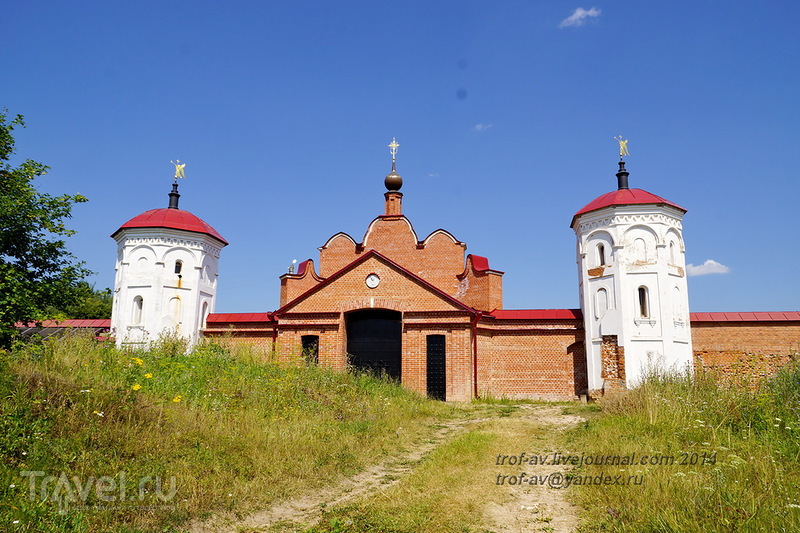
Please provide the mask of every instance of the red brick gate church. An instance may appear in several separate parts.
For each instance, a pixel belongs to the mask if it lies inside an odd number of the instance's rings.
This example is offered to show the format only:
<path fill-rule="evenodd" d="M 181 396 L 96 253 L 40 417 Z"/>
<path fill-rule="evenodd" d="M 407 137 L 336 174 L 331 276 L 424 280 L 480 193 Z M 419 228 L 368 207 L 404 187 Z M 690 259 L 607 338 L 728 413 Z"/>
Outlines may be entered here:
<path fill-rule="evenodd" d="M 228 243 L 206 222 L 178 207 L 177 185 L 173 185 L 169 208 L 151 210 L 123 224 L 112 236 L 119 242 L 114 310 L 111 326 L 119 344 L 142 344 L 167 328 L 196 341 L 200 336 L 252 344 L 286 362 L 312 361 L 338 370 L 352 365 L 390 375 L 408 388 L 441 400 L 465 401 L 477 396 L 520 398 L 570 399 L 614 387 L 635 386 L 648 364 L 678 368 L 711 366 L 729 372 L 736 361 L 747 360 L 755 372 L 768 372 L 787 361 L 800 342 L 800 313 L 689 313 L 682 232 L 683 207 L 640 189 L 630 189 L 624 161 L 620 160 L 616 190 L 600 196 L 575 213 L 571 225 L 577 236 L 581 309 L 503 309 L 502 272 L 491 268 L 488 258 L 466 253 L 467 245 L 442 228 L 421 239 L 402 212 L 402 180 L 395 168 L 393 141 L 392 171 L 385 177 L 384 212 L 371 221 L 360 241 L 344 233 L 334 234 L 320 249 L 318 266 L 311 258 L 280 277 L 280 302 L 277 310 L 263 313 L 213 313 L 219 252 Z"/>

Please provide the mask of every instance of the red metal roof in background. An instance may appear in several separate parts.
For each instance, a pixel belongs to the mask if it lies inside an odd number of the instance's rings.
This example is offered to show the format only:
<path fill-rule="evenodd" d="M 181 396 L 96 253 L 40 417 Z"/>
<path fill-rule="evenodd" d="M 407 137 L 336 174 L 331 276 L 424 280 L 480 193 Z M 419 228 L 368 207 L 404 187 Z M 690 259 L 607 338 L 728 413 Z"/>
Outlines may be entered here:
<path fill-rule="evenodd" d="M 206 320 L 206 323 L 228 323 L 263 322 L 272 322 L 272 313 L 268 312 L 264 312 L 262 313 L 215 313 L 209 314 Z"/>
<path fill-rule="evenodd" d="M 522 309 L 520 310 L 494 310 L 490 315 L 497 319 L 518 320 L 533 320 L 531 319 L 547 320 L 582 319 L 582 314 L 580 309 Z"/>
<path fill-rule="evenodd" d="M 782 312 L 702 312 L 690 313 L 690 321 L 695 322 L 755 322 L 800 321 L 800 311 L 784 311 Z M 518 309 L 516 310 L 494 310 L 488 315 L 497 319 L 522 320 L 540 319 L 545 320 L 582 319 L 581 309 Z M 259 313 L 213 313 L 208 315 L 207 323 L 220 323 L 269 322 L 273 321 L 272 313 L 267 312 Z M 111 328 L 111 319 L 65 319 L 63 320 L 48 320 L 42 321 L 42 327 L 53 328 Z M 16 327 L 24 327 L 19 322 Z M 27 326 L 34 327 L 34 323 Z"/>
<path fill-rule="evenodd" d="M 800 312 L 794 311 L 790 312 L 704 312 L 690 313 L 690 322 L 743 322 L 752 321 L 757 322 L 780 321 L 800 321 Z"/>
<path fill-rule="evenodd" d="M 125 223 L 116 231 L 111 235 L 112 237 L 124 228 L 143 228 L 147 227 L 160 228 L 169 228 L 206 234 L 217 239 L 225 245 L 229 244 L 214 228 L 198 217 L 190 212 L 179 209 L 161 208 L 147 211 L 131 219 Z"/>

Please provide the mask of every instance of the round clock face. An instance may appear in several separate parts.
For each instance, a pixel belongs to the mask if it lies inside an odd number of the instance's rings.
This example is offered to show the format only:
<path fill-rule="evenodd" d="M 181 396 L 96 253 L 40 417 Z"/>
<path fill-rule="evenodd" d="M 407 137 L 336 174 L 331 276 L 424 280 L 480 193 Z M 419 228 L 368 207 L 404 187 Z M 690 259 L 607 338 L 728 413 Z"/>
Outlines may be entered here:
<path fill-rule="evenodd" d="M 380 283 L 380 279 L 378 275 L 374 273 L 373 273 L 369 275 L 368 275 L 365 281 L 367 287 L 372 289 L 376 288 L 379 284 Z"/>

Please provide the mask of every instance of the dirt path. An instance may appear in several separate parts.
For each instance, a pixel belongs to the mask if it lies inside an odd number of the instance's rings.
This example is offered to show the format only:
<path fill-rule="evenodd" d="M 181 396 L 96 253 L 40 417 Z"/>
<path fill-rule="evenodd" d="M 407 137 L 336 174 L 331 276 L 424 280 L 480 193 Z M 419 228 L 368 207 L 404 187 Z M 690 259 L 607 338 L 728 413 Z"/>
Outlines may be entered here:
<path fill-rule="evenodd" d="M 321 517 L 323 509 L 346 504 L 385 490 L 402 480 L 430 452 L 462 432 L 468 427 L 493 417 L 450 421 L 432 426 L 430 434 L 415 448 L 371 467 L 327 489 L 307 493 L 248 516 L 242 520 L 220 517 L 208 522 L 193 523 L 190 528 L 191 533 L 232 533 L 276 531 L 298 531 L 315 523 Z M 490 530 L 499 533 L 512 533 L 534 531 L 573 532 L 578 524 L 576 509 L 566 499 L 564 492 L 546 487 L 517 488 L 519 487 L 501 487 L 501 501 L 488 501 L 486 512 Z M 521 418 L 532 421 L 544 428 L 551 438 L 537 443 L 543 453 L 558 446 L 554 432 L 561 432 L 580 423 L 583 419 L 577 416 L 561 414 L 561 407 L 521 404 L 519 410 L 509 421 Z M 535 472 L 540 475 L 558 471 L 558 467 L 543 466 Z"/>
<path fill-rule="evenodd" d="M 385 489 L 400 481 L 424 457 L 439 445 L 461 431 L 468 424 L 476 422 L 476 418 L 435 424 L 428 435 L 420 445 L 409 451 L 382 462 L 376 464 L 330 488 L 300 495 L 295 498 L 279 503 L 268 509 L 255 513 L 240 521 L 231 524 L 229 519 L 218 517 L 210 522 L 193 523 L 190 528 L 191 533 L 234 533 L 264 531 L 295 531 L 309 526 L 319 519 L 324 508 L 345 504 Z"/>
<path fill-rule="evenodd" d="M 505 484 L 500 487 L 505 497 L 501 502 L 491 502 L 487 505 L 486 514 L 495 523 L 491 530 L 497 533 L 518 533 L 538 531 L 557 533 L 572 533 L 579 525 L 577 508 L 567 500 L 566 489 L 557 489 L 546 486 L 513 486 Z M 536 441 L 536 449 L 519 450 L 529 453 L 545 454 L 563 450 L 559 441 L 560 433 L 581 423 L 584 419 L 575 415 L 566 415 L 561 413 L 562 409 L 558 406 L 522 405 L 519 417 L 531 420 L 545 429 L 544 437 Z M 542 465 L 533 466 L 527 465 L 518 469 L 498 468 L 503 474 L 518 474 L 523 471 L 529 474 L 538 476 L 543 479 L 551 474 L 565 472 L 564 466 Z"/>

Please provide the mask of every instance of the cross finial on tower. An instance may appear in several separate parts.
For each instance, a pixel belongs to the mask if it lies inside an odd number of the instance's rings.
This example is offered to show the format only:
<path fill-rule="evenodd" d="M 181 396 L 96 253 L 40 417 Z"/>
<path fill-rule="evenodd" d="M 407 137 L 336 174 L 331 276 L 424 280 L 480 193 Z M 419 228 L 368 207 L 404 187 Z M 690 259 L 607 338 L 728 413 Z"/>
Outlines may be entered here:
<path fill-rule="evenodd" d="M 393 137 L 392 142 L 388 145 L 387 145 L 390 149 L 390 153 L 392 157 L 392 170 L 395 170 L 396 156 L 398 147 L 400 146 L 398 142 L 397 144 L 396 138 Z"/>
<path fill-rule="evenodd" d="M 628 139 L 623 140 L 622 134 L 618 136 L 613 138 L 619 143 L 619 150 L 620 160 L 622 160 L 623 156 L 630 155 L 627 148 Z"/>

